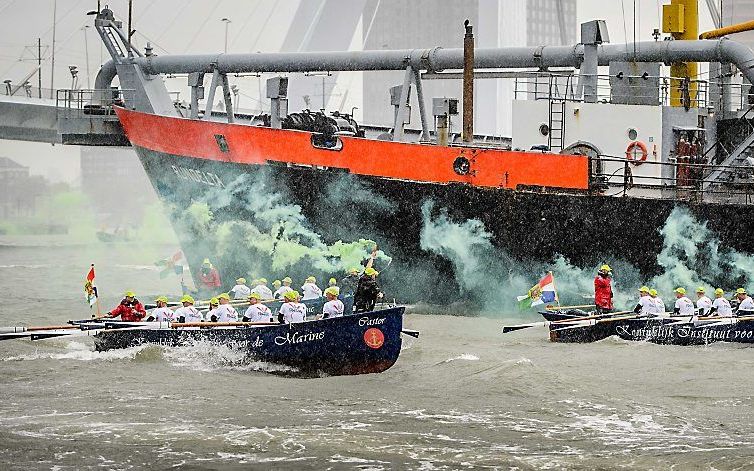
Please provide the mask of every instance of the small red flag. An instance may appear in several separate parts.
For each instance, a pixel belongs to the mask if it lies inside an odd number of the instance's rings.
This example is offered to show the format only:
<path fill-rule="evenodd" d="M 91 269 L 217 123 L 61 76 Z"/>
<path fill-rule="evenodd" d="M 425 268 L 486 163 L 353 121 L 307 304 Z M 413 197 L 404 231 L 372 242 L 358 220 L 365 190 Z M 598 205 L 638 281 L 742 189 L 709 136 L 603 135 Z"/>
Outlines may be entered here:
<path fill-rule="evenodd" d="M 86 277 L 86 280 L 91 283 L 92 282 L 94 281 L 95 277 L 95 275 L 94 264 L 92 264 L 90 269 Z"/>

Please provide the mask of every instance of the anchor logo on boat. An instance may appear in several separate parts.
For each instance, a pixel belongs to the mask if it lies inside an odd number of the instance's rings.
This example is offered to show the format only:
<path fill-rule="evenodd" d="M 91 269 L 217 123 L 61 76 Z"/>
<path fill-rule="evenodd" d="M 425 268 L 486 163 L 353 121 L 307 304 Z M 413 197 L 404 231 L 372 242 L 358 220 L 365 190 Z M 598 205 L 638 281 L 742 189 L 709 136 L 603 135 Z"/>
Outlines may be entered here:
<path fill-rule="evenodd" d="M 372 327 L 365 331 L 364 336 L 364 340 L 367 345 L 368 346 L 373 349 L 377 349 L 381 347 L 384 343 L 384 334 L 380 329 Z"/>

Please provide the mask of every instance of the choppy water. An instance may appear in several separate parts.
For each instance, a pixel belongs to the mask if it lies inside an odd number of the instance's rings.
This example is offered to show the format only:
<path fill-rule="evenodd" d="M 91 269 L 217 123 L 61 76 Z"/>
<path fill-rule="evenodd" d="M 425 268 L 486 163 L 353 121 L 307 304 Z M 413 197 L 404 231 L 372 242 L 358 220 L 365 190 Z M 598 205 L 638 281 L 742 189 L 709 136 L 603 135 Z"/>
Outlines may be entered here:
<path fill-rule="evenodd" d="M 274 468 L 297 469 L 444 469 L 483 468 L 552 469 L 575 468 L 602 469 L 751 469 L 754 465 L 754 415 L 752 411 L 754 349 L 730 345 L 687 348 L 623 342 L 611 339 L 592 345 L 549 344 L 543 330 L 531 329 L 500 335 L 501 319 L 408 314 L 406 326 L 423 332 L 420 339 L 404 338 L 404 350 L 395 367 L 382 374 L 305 380 L 278 377 L 265 373 L 273 365 L 242 363 L 239 351 L 208 345 L 168 349 L 149 346 L 104 353 L 92 352 L 91 339 L 0 342 L 0 461 L 3 469 L 195 469 Z M 22 248 L 17 240 L 0 240 L 0 256 L 0 325 L 57 323 L 89 315 L 82 301 L 81 282 L 89 262 L 97 262 L 99 285 L 111 304 L 125 287 L 150 295 L 177 289 L 176 279 L 160 280 L 151 263 L 172 249 L 35 244 L 26 239 Z"/>

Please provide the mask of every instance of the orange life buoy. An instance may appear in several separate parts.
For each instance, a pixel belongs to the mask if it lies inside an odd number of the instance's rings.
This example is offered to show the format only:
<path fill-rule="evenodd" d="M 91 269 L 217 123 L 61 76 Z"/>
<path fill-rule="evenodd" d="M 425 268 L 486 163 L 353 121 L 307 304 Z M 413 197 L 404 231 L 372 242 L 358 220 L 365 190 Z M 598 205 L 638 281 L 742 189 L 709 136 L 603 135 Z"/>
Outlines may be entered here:
<path fill-rule="evenodd" d="M 630 161 L 633 165 L 639 165 L 645 161 L 648 156 L 648 151 L 646 146 L 643 142 L 639 141 L 632 141 L 628 146 L 626 150 L 626 159 Z"/>

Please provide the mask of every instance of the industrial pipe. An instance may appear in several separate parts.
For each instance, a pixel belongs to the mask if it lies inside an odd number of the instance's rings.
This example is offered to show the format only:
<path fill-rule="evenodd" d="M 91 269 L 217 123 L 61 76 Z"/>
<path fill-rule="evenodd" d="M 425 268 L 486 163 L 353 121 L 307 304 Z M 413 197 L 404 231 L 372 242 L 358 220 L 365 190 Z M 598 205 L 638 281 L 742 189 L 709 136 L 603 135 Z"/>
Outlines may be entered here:
<path fill-rule="evenodd" d="M 719 38 L 726 35 L 754 30 L 754 20 L 745 22 L 720 28 L 705 32 L 699 35 L 699 39 L 705 40 Z"/>
<path fill-rule="evenodd" d="M 470 143 L 473 141 L 473 118 L 474 114 L 473 109 L 474 87 L 474 42 L 473 29 L 468 19 L 464 23 L 465 32 L 464 41 L 463 70 L 463 121 L 462 138 L 463 142 Z"/>

